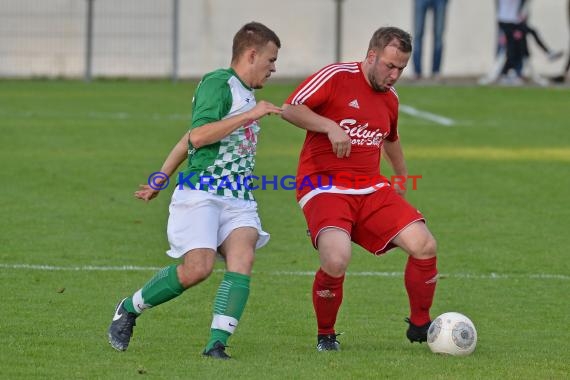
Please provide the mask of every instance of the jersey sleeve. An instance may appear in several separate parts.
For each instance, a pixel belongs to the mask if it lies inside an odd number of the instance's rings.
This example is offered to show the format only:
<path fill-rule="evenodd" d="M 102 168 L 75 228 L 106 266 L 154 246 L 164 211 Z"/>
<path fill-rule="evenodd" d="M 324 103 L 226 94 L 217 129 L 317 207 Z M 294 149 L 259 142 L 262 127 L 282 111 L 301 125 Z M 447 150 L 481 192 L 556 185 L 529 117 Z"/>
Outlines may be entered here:
<path fill-rule="evenodd" d="M 285 102 L 286 104 L 297 105 L 303 104 L 312 109 L 314 109 L 325 103 L 328 99 L 333 87 L 333 81 L 330 80 L 331 76 L 327 74 L 329 66 L 327 66 L 305 79 L 287 99 Z"/>
<path fill-rule="evenodd" d="M 227 115 L 231 107 L 232 101 L 231 91 L 227 81 L 220 78 L 204 78 L 197 87 L 193 102 L 193 107 L 191 129 L 196 128 L 209 123 L 221 120 Z"/>

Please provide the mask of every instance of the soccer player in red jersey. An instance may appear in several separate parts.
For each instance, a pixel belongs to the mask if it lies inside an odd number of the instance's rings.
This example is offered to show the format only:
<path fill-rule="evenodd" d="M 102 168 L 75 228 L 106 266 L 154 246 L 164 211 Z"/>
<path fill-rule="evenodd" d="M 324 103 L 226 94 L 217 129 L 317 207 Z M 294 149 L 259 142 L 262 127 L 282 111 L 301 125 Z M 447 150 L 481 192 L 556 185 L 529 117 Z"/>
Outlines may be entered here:
<path fill-rule="evenodd" d="M 397 176 L 408 176 L 407 169 L 397 130 L 398 114 L 398 97 L 394 87 L 408 63 L 412 48 L 410 34 L 396 27 L 382 27 L 372 35 L 365 59 L 361 62 L 337 63 L 326 66 L 303 81 L 285 102 L 282 118 L 307 131 L 298 166 L 297 179 L 297 199 L 305 215 L 313 245 L 319 251 L 320 267 L 315 276 L 312 295 L 318 328 L 317 351 L 339 351 L 335 322 L 342 302 L 345 273 L 351 258 L 351 240 L 373 254 L 380 255 L 397 246 L 409 255 L 405 271 L 405 285 L 409 299 L 410 313 L 406 335 L 411 342 L 425 342 L 431 319 L 429 313 L 435 290 L 437 277 L 436 258 L 436 241 L 426 226 L 423 215 L 404 199 L 405 188 L 392 185 L 380 172 L 380 160 L 382 150 Z"/>

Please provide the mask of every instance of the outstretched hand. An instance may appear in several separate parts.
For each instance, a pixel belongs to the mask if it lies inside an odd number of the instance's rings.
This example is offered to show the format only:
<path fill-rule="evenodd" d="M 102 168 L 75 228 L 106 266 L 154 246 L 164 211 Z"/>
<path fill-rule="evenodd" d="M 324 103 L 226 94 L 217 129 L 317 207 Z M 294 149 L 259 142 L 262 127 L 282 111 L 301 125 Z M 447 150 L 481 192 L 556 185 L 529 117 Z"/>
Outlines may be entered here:
<path fill-rule="evenodd" d="M 134 196 L 138 199 L 145 200 L 143 201 L 147 202 L 153 199 L 158 196 L 159 192 L 159 190 L 154 189 L 147 184 L 142 184 L 140 185 L 139 186 L 139 190 L 135 191 Z"/>
<path fill-rule="evenodd" d="M 259 101 L 254 108 L 249 111 L 251 114 L 251 119 L 255 120 L 267 115 L 278 115 L 282 113 L 282 108 L 276 106 L 269 102 L 265 101 Z"/>

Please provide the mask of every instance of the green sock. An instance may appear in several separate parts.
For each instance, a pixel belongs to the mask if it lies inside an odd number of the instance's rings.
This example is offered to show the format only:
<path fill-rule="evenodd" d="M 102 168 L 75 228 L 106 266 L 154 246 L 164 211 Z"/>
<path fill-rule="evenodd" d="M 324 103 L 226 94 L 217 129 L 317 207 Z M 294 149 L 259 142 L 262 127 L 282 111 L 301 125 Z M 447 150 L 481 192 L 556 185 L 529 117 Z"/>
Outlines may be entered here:
<path fill-rule="evenodd" d="M 146 309 L 166 302 L 180 295 L 185 290 L 178 280 L 177 271 L 177 265 L 173 265 L 162 269 L 157 273 L 140 289 L 131 297 L 127 298 L 124 303 L 125 309 L 129 312 L 139 314 Z"/>
<path fill-rule="evenodd" d="M 244 311 L 249 295 L 250 276 L 234 272 L 226 272 L 216 295 L 214 306 L 214 313 L 209 341 L 208 341 L 205 351 L 209 351 L 217 340 L 226 345 L 227 340 L 234 331 Z"/>

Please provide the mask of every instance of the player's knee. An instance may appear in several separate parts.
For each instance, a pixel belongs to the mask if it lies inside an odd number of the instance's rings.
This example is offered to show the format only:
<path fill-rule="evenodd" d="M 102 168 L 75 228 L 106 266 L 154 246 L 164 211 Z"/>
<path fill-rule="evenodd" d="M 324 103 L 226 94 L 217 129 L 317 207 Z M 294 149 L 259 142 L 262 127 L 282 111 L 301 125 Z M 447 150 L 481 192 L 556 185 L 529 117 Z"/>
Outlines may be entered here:
<path fill-rule="evenodd" d="M 321 263 L 321 266 L 324 271 L 331 276 L 338 277 L 344 275 L 348 266 L 348 262 L 341 257 L 332 257 L 334 258 L 329 258 Z"/>
<path fill-rule="evenodd" d="M 437 252 L 437 243 L 434 237 L 430 236 L 427 240 L 425 245 L 424 248 L 424 252 L 427 257 L 435 257 Z"/>
<path fill-rule="evenodd" d="M 254 250 L 250 252 L 245 252 L 241 254 L 237 255 L 233 255 L 226 258 L 227 270 L 231 272 L 235 272 L 247 275 L 251 273 L 255 259 L 255 255 Z"/>
<path fill-rule="evenodd" d="M 196 265 L 192 266 L 186 265 L 182 265 L 181 268 L 178 272 L 179 281 L 184 288 L 188 288 L 201 282 L 209 277 L 213 270 L 213 266 L 207 265 Z"/>
<path fill-rule="evenodd" d="M 437 248 L 437 243 L 434 237 L 429 234 L 418 248 L 413 256 L 420 259 L 428 259 L 436 256 Z"/>

